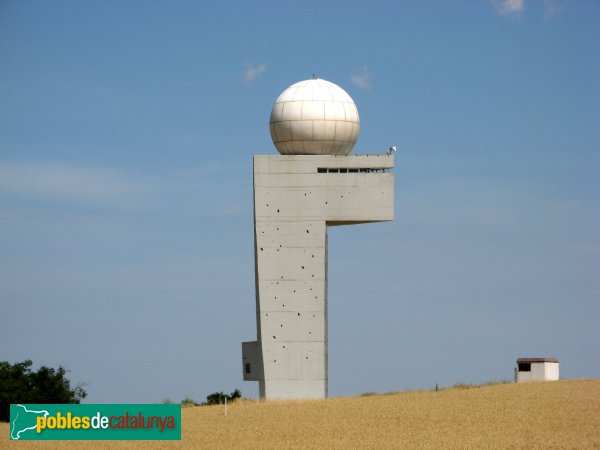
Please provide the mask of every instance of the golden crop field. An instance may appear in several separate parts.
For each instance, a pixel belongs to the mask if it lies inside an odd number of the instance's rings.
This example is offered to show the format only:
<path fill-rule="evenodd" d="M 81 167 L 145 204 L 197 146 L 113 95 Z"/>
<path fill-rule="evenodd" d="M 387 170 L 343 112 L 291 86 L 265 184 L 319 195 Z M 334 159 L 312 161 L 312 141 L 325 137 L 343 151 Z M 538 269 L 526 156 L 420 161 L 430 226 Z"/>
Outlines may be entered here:
<path fill-rule="evenodd" d="M 8 423 L 0 423 L 0 448 L 36 448 L 85 449 L 100 448 L 155 449 L 170 448 L 215 449 L 223 448 L 298 449 L 385 449 L 389 448 L 442 449 L 600 449 L 600 379 L 516 384 L 499 384 L 465 389 L 455 388 L 432 391 L 423 391 L 308 401 L 288 401 L 266 402 L 244 401 L 229 405 L 226 417 L 223 406 L 191 407 L 182 409 L 182 442 L 132 442 L 90 441 L 30 442 L 9 441 Z"/>

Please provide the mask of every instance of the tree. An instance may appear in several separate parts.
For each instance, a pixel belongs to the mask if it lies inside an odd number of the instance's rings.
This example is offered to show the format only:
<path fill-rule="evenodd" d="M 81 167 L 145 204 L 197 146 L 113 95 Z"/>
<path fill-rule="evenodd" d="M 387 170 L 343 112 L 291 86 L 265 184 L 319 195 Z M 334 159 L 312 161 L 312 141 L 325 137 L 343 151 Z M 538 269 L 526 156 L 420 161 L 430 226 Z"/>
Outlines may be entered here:
<path fill-rule="evenodd" d="M 216 392 L 207 396 L 207 401 L 201 405 L 208 405 L 223 404 L 226 398 L 228 402 L 232 402 L 237 399 L 241 397 L 241 392 L 239 389 L 235 389 L 232 393 L 228 395 L 221 392 Z"/>
<path fill-rule="evenodd" d="M 66 376 L 67 371 L 61 366 L 57 369 L 41 366 L 36 373 L 31 370 L 32 360 L 26 360 L 20 363 L 11 364 L 5 361 L 0 362 L 0 421 L 9 421 L 10 404 L 22 403 L 27 404 L 78 404 L 87 394 L 82 385 L 78 385 L 73 388 Z"/>

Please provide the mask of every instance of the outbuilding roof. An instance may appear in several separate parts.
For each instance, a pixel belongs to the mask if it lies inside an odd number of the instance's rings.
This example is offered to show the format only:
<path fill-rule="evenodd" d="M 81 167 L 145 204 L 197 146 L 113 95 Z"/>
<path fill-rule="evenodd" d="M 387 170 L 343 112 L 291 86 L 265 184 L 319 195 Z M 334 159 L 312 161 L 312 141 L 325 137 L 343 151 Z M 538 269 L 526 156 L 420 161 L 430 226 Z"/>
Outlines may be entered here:
<path fill-rule="evenodd" d="M 560 361 L 556 358 L 518 358 L 516 363 L 542 363 L 546 362 L 557 363 Z"/>

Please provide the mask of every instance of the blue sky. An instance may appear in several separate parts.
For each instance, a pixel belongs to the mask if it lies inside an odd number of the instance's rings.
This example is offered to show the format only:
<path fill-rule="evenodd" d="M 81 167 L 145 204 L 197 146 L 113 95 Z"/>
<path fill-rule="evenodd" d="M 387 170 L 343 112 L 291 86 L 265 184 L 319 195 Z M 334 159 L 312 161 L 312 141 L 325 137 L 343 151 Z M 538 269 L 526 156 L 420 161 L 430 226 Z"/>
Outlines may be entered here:
<path fill-rule="evenodd" d="M 3 0 L 0 9 L 0 360 L 68 367 L 72 381 L 88 383 L 89 402 L 153 402 L 190 397 L 200 400 L 213 391 L 240 388 L 245 396 L 257 396 L 257 383 L 242 382 L 240 342 L 255 339 L 252 213 L 252 154 L 276 154 L 267 125 L 273 101 L 287 86 L 316 74 L 343 87 L 354 98 L 361 116 L 361 133 L 353 153 L 379 153 L 396 144 L 396 219 L 392 223 L 333 228 L 329 234 L 329 392 L 334 396 L 482 382 L 511 377 L 516 358 L 523 356 L 559 357 L 562 378 L 600 377 L 600 181 L 600 3 L 593 1 L 533 0 L 430 2 L 255 2 L 27 1 Z"/>

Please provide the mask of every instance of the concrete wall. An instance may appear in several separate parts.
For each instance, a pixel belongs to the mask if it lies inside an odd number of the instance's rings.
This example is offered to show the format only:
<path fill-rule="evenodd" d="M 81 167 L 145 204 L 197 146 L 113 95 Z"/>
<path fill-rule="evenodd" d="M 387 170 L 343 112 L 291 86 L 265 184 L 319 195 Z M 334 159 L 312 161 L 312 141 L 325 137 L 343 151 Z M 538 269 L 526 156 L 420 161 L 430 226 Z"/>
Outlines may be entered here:
<path fill-rule="evenodd" d="M 546 363 L 545 366 L 545 372 L 544 374 L 545 380 L 552 381 L 559 380 L 559 363 Z"/>
<path fill-rule="evenodd" d="M 259 381 L 263 379 L 263 373 L 262 354 L 259 342 L 255 341 L 250 342 L 242 342 L 243 377 L 244 381 Z"/>
<path fill-rule="evenodd" d="M 531 381 L 554 381 L 559 379 L 559 363 L 553 362 L 534 362 L 530 363 L 531 371 L 518 371 L 518 365 L 515 369 L 515 380 L 517 383 Z"/>
<path fill-rule="evenodd" d="M 255 261 L 256 267 L 257 355 L 248 346 L 242 356 L 248 360 L 260 361 L 263 369 L 246 375 L 244 379 L 258 379 L 261 397 L 269 399 L 298 398 L 325 398 L 327 394 L 327 226 L 393 220 L 393 174 L 383 171 L 393 168 L 393 156 L 381 155 L 322 156 L 297 156 L 254 156 Z"/>

